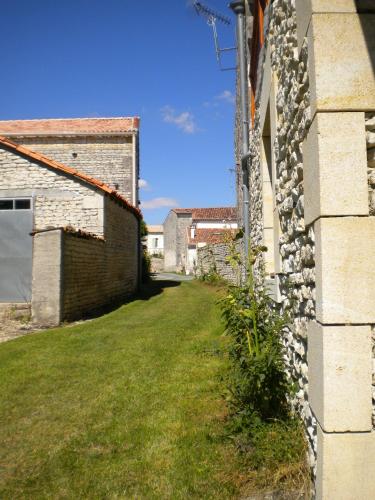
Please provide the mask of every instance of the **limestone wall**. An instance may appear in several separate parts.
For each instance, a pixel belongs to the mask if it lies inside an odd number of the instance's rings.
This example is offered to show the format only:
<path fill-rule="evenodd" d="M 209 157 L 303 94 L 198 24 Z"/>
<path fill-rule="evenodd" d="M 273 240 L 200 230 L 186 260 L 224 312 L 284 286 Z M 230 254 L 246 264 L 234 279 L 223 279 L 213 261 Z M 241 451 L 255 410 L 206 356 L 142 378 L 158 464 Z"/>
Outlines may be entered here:
<path fill-rule="evenodd" d="M 186 231 L 193 221 L 190 214 L 177 214 L 172 210 L 168 215 L 163 225 L 164 231 L 164 267 L 166 271 L 182 271 L 185 264 L 186 251 Z"/>
<path fill-rule="evenodd" d="M 213 272 L 216 272 L 221 278 L 234 285 L 239 285 L 241 280 L 240 269 L 232 266 L 228 260 L 228 258 L 231 254 L 231 250 L 227 243 L 218 243 L 214 244 L 210 244 L 203 247 L 197 248 L 197 255 L 196 276 L 200 278 Z M 237 250 L 241 250 L 238 247 Z"/>
<path fill-rule="evenodd" d="M 85 174 L 102 181 L 120 193 L 131 203 L 135 206 L 134 195 L 134 182 L 138 180 L 133 177 L 133 158 L 138 146 L 132 147 L 136 137 L 99 136 L 75 137 L 26 137 L 14 138 L 14 141 L 23 145 L 30 149 L 41 153 L 50 158 L 58 161 Z"/>
<path fill-rule="evenodd" d="M 268 251 L 266 256 L 274 265 L 274 271 L 280 292 L 281 309 L 290 313 L 293 319 L 284 337 L 286 367 L 290 375 L 298 384 L 298 390 L 293 403 L 305 421 L 310 443 L 311 463 L 315 462 L 314 454 L 316 449 L 316 424 L 308 404 L 307 321 L 315 317 L 315 284 L 314 231 L 305 227 L 304 218 L 304 196 L 302 147 L 311 120 L 309 101 L 309 83 L 307 71 L 307 47 L 305 42 L 299 55 L 296 49 L 297 43 L 295 10 L 291 1 L 275 0 L 272 5 L 269 17 L 268 38 L 263 51 L 263 66 L 270 64 L 273 75 L 272 82 L 266 71 L 259 73 L 260 80 L 255 120 L 251 134 L 250 203 L 251 243 L 255 246 L 267 244 Z M 265 205 L 265 175 L 271 170 L 272 198 L 271 207 Z M 275 242 L 266 241 L 265 226 L 279 226 L 279 234 L 275 231 Z M 261 152 L 268 140 L 272 149 L 272 157 L 265 169 L 266 155 Z M 264 102 L 264 87 L 269 89 L 269 102 Z M 269 105 L 268 117 L 265 111 Z"/>
<path fill-rule="evenodd" d="M 375 253 L 375 115 L 375 86 L 373 58 L 375 51 L 375 16 L 362 9 L 358 16 L 356 2 L 348 0 L 342 2 L 291 0 L 275 0 L 266 8 L 264 29 L 265 43 L 260 53 L 256 97 L 256 111 L 250 137 L 251 148 L 250 169 L 250 217 L 252 246 L 264 244 L 269 248 L 263 257 L 267 279 L 274 277 L 278 286 L 280 307 L 290 315 L 290 324 L 284 335 L 286 369 L 298 387 L 291 403 L 302 417 L 307 431 L 310 461 L 316 480 L 316 498 L 369 498 L 375 495 L 375 482 L 365 456 L 369 453 L 373 456 L 375 433 L 371 432 L 375 425 L 375 284 L 373 268 Z M 260 259 L 255 271 L 258 284 L 262 282 Z M 372 354 L 370 341 L 372 329 Z"/>
<path fill-rule="evenodd" d="M 88 234 L 57 229 L 34 234 L 32 313 L 34 323 L 46 326 L 54 326 L 65 320 L 69 321 L 80 318 L 106 305 L 120 301 L 134 293 L 137 287 L 138 273 L 138 265 L 137 254 L 134 250 L 137 246 L 138 223 L 134 215 L 122 209 L 124 213 L 122 230 L 116 239 L 108 232 L 107 239 L 99 238 Z"/>
<path fill-rule="evenodd" d="M 103 235 L 103 196 L 75 178 L 62 175 L 51 169 L 43 167 L 32 161 L 0 148 L 0 196 L 7 197 L 32 197 L 34 206 L 34 230 L 45 229 L 49 227 L 70 226 L 88 232 Z"/>

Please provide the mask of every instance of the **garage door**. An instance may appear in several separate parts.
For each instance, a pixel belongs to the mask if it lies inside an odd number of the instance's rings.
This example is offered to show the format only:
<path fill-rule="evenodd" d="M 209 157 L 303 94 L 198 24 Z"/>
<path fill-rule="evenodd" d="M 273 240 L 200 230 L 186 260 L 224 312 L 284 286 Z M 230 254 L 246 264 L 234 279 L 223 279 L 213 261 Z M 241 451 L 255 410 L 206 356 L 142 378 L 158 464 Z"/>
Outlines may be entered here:
<path fill-rule="evenodd" d="M 32 230 L 33 219 L 32 214 L 32 204 L 31 199 L 6 199 L 2 198 L 0 201 L 0 302 L 30 302 L 31 298 L 32 258 L 32 237 L 29 235 Z"/>

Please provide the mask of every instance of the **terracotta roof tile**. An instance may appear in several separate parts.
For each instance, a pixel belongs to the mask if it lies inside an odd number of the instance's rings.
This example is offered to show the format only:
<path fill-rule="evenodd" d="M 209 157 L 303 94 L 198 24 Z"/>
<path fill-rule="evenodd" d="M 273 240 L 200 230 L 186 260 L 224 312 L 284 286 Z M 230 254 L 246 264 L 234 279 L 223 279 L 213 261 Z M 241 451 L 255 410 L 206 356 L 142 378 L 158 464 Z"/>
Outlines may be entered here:
<path fill-rule="evenodd" d="M 116 191 L 101 181 L 86 175 L 57 161 L 51 159 L 39 153 L 33 151 L 23 146 L 16 144 L 5 137 L 0 136 L 0 145 L 25 157 L 31 160 L 33 160 L 55 170 L 72 176 L 89 184 L 106 193 L 113 199 L 117 201 L 127 209 L 139 218 L 143 218 L 140 210 L 132 205 Z"/>
<path fill-rule="evenodd" d="M 188 245 L 195 245 L 199 243 L 213 244 L 214 243 L 220 243 L 224 242 L 226 237 L 235 235 L 237 231 L 236 229 L 222 229 L 214 228 L 200 229 L 196 229 L 195 232 L 194 238 L 191 238 L 191 229 L 187 227 L 188 241 Z"/>
<path fill-rule="evenodd" d="M 115 118 L 85 118 L 63 119 L 44 119 L 22 120 L 10 120 L 0 121 L 0 135 L 5 136 L 11 136 L 68 135 L 98 135 L 102 134 L 106 135 L 111 134 L 121 135 L 139 131 L 139 117 L 117 117 Z"/>
<path fill-rule="evenodd" d="M 237 213 L 235 207 L 211 207 L 209 208 L 177 208 L 172 210 L 177 214 L 192 214 L 192 220 L 216 220 L 237 221 Z"/>

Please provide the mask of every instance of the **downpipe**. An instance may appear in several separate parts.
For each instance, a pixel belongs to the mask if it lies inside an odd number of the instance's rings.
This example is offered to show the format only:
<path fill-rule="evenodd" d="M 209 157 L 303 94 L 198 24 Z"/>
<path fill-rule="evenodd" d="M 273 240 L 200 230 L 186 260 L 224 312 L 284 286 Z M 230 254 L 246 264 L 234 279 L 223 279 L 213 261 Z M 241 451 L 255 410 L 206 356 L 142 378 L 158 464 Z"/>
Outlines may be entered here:
<path fill-rule="evenodd" d="M 242 181 L 243 204 L 242 209 L 243 214 L 244 236 L 244 241 L 245 259 L 247 259 L 249 252 L 250 231 L 249 224 L 249 176 L 248 161 L 250 157 L 249 146 L 249 133 L 248 98 L 248 86 L 246 56 L 245 31 L 245 4 L 244 0 L 236 0 L 231 2 L 229 6 L 236 15 L 237 23 L 236 29 L 237 37 L 237 49 L 239 68 L 240 90 L 240 95 L 242 122 L 242 155 L 241 159 Z M 247 273 L 247 266 L 245 266 L 245 276 Z"/>

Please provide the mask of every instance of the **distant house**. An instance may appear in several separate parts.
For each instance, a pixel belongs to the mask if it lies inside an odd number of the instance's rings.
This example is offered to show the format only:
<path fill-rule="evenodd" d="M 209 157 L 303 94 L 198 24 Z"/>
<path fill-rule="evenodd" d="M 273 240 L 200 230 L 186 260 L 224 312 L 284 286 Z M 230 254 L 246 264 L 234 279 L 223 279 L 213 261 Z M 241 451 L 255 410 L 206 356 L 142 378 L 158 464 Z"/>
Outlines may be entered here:
<path fill-rule="evenodd" d="M 148 225 L 147 246 L 147 250 L 150 255 L 164 255 L 164 234 L 163 225 Z"/>
<path fill-rule="evenodd" d="M 180 208 L 171 210 L 168 215 L 164 223 L 164 265 L 166 271 L 183 271 L 189 273 L 193 271 L 197 245 L 202 246 L 218 238 L 222 238 L 224 230 L 228 231 L 238 228 L 236 208 L 232 207 L 212 207 L 210 208 Z"/>
<path fill-rule="evenodd" d="M 130 203 L 134 206 L 138 206 L 139 148 L 139 117 L 117 117 L 115 118 L 89 118 L 18 120 L 0 121 L 0 135 L 10 138 L 14 142 L 71 167 L 89 176 L 102 181 L 108 186 L 119 193 Z"/>
<path fill-rule="evenodd" d="M 139 283 L 140 228 L 141 212 L 129 200 L 138 198 L 133 176 L 137 177 L 137 144 L 138 123 L 137 119 L 115 120 L 117 129 L 108 122 L 89 120 L 74 120 L 71 132 L 65 127 L 67 120 L 0 122 L 0 129 L 17 138 L 18 144 L 0 135 L 0 302 L 9 304 L 18 303 L 30 303 L 34 320 L 40 324 L 53 325 L 82 316 L 92 310 L 121 299 L 135 291 Z M 34 142 L 34 149 L 48 150 L 52 158 L 23 146 L 20 142 Z M 56 157 L 64 157 L 73 163 L 73 168 L 57 160 Z M 34 121 L 37 128 L 33 131 L 31 125 Z M 111 186 L 104 182 L 106 178 L 111 182 Z M 91 157 L 94 168 L 89 167 Z M 76 166 L 81 161 L 80 170 Z"/>

